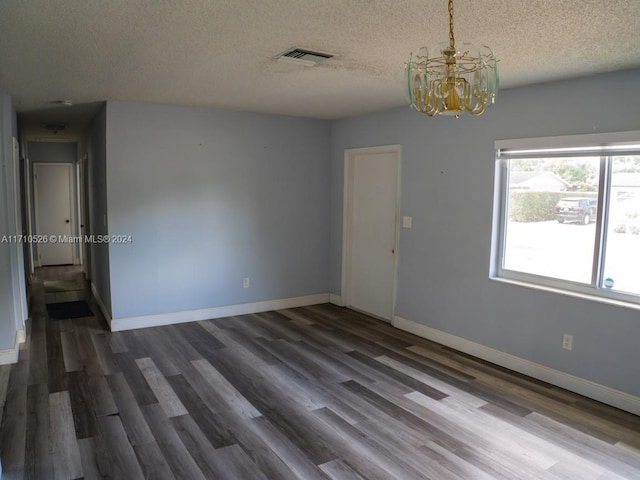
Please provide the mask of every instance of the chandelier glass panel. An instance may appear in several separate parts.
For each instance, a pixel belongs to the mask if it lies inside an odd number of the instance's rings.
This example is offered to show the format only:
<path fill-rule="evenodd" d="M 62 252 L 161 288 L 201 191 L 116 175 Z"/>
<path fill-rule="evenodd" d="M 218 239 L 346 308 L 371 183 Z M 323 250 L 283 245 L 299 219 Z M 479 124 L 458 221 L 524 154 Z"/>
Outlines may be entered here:
<path fill-rule="evenodd" d="M 411 54 L 406 66 L 409 102 L 411 107 L 430 116 L 438 114 L 458 116 L 466 110 L 473 115 L 479 115 L 495 102 L 499 86 L 498 61 L 490 48 L 484 45 L 479 49 L 468 43 L 463 43 L 460 49 L 456 47 L 453 25 L 453 0 L 448 0 L 449 18 L 449 42 L 434 50 L 441 56 L 430 56 L 427 47 L 420 48 L 415 55 Z"/>

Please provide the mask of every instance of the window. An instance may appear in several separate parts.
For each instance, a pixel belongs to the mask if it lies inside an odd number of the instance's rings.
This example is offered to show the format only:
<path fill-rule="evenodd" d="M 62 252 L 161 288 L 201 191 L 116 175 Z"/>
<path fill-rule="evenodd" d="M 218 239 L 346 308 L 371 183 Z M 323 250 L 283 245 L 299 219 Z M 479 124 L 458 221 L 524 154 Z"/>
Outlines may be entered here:
<path fill-rule="evenodd" d="M 494 231 L 492 277 L 506 279 L 563 290 L 640 304 L 640 191 L 640 132 L 625 132 L 616 134 L 591 135 L 500 141 L 496 142 L 497 159 L 496 176 L 496 227 Z"/>

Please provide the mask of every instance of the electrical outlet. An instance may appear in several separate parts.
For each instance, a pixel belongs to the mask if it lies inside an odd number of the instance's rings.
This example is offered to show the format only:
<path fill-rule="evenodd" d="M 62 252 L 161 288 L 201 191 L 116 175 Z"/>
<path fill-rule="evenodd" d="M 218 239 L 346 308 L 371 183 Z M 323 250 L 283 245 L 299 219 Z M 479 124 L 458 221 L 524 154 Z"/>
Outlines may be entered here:
<path fill-rule="evenodd" d="M 568 334 L 564 334 L 563 338 L 562 347 L 563 349 L 571 351 L 572 350 L 573 336 Z"/>
<path fill-rule="evenodd" d="M 250 281 L 249 277 L 244 277 L 243 280 L 243 288 L 248 289 L 250 286 Z"/>

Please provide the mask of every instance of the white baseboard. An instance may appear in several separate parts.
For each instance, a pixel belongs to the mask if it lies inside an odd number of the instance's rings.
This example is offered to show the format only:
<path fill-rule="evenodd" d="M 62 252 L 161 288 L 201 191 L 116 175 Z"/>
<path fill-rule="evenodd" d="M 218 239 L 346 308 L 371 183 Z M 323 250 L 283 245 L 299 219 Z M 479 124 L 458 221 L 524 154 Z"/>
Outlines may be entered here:
<path fill-rule="evenodd" d="M 26 340 L 26 332 L 24 328 L 20 329 L 16 332 L 16 342 L 17 344 L 21 344 L 25 342 Z"/>
<path fill-rule="evenodd" d="M 0 350 L 0 365 L 13 364 L 18 362 L 20 344 L 26 341 L 25 329 L 21 329 L 17 331 L 16 330 L 16 334 L 13 348 L 2 350 Z"/>
<path fill-rule="evenodd" d="M 329 295 L 329 303 L 342 307 L 346 306 L 344 304 L 341 296 L 331 293 Z"/>
<path fill-rule="evenodd" d="M 18 362 L 19 351 L 19 347 L 15 346 L 14 348 L 10 349 L 0 350 L 0 365 L 13 364 Z"/>
<path fill-rule="evenodd" d="M 105 319 L 111 328 L 112 319 L 110 313 L 107 308 L 100 296 L 94 283 L 91 281 L 91 290 L 94 297 Z"/>
<path fill-rule="evenodd" d="M 621 391 L 536 363 L 436 329 L 396 316 L 393 322 L 395 327 L 487 361 L 574 392 L 626 411 L 640 416 L 640 397 Z"/>
<path fill-rule="evenodd" d="M 132 317 L 116 318 L 110 320 L 110 327 L 112 331 L 118 331 L 190 322 L 239 315 L 306 306 L 327 303 L 329 299 L 329 293 L 279 299 L 243 304 L 230 305 L 196 310 Z"/>

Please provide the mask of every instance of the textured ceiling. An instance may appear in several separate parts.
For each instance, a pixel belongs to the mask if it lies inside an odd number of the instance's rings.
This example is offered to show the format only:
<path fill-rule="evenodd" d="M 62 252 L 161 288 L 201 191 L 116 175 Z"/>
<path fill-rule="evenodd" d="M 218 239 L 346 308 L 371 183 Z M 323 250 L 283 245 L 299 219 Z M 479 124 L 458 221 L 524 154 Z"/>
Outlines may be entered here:
<path fill-rule="evenodd" d="M 141 101 L 223 108 L 330 119 L 346 117 L 405 104 L 403 67 L 409 53 L 424 45 L 436 45 L 449 39 L 446 0 L 116 0 L 0 0 L 0 90 L 11 93 L 21 117 L 35 124 L 42 121 L 38 112 L 47 107 L 49 118 L 71 116 L 76 123 L 91 110 L 59 107 L 52 113 L 50 101 L 65 98 L 82 105 L 105 100 Z M 502 88 L 640 66 L 640 0 L 456 0 L 455 5 L 455 39 L 488 44 L 498 55 Z M 337 57 L 313 68 L 272 61 L 273 56 L 294 45 L 334 53 Z"/>

